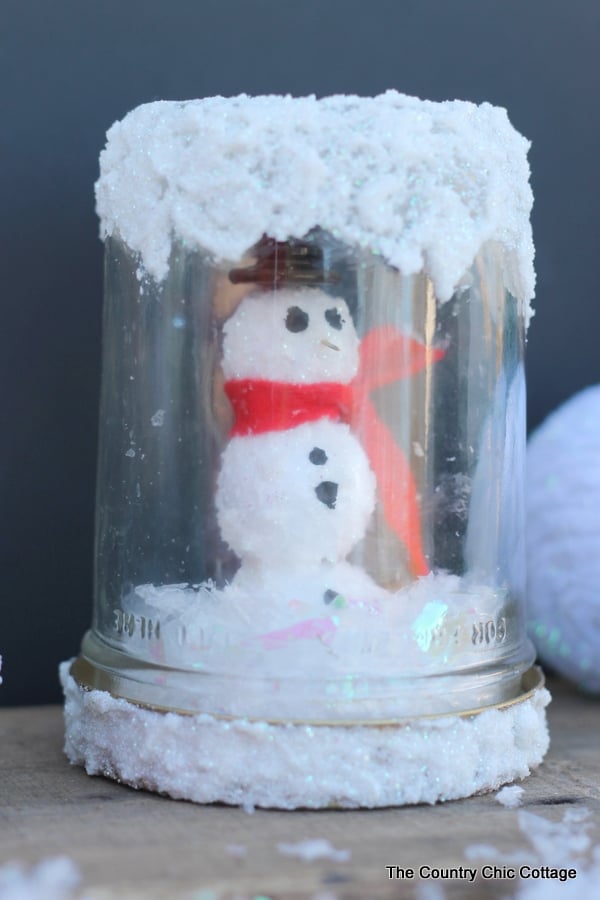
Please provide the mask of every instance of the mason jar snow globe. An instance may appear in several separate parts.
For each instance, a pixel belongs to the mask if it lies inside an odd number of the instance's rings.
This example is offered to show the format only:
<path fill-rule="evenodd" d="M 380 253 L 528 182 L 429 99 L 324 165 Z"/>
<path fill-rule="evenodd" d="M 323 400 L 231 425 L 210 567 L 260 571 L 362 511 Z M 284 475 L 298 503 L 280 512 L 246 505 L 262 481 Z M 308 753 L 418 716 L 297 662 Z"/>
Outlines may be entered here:
<path fill-rule="evenodd" d="M 64 665 L 68 756 L 90 770 L 186 799 L 281 807 L 378 806 L 463 797 L 523 776 L 541 761 L 548 744 L 544 708 L 548 700 L 525 632 L 523 507 L 525 427 L 524 342 L 533 287 L 527 142 L 511 128 L 504 110 L 462 102 L 430 103 L 390 92 L 378 97 L 240 97 L 142 105 L 109 130 L 96 197 L 106 248 L 104 345 L 99 452 L 93 621 L 76 662 Z"/>

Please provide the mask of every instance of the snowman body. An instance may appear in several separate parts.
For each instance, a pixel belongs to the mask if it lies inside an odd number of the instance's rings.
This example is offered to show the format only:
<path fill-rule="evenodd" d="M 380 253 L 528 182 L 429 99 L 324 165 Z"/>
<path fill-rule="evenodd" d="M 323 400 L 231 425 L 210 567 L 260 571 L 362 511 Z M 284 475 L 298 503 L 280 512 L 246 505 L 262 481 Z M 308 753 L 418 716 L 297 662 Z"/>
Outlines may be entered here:
<path fill-rule="evenodd" d="M 223 454 L 216 495 L 217 516 L 222 536 L 242 561 L 234 583 L 284 606 L 297 602 L 307 612 L 322 611 L 355 584 L 364 593 L 376 587 L 365 571 L 344 561 L 347 555 L 364 536 L 375 505 L 376 480 L 362 446 L 344 420 L 352 400 L 352 384 L 359 367 L 359 340 L 345 301 L 313 288 L 254 293 L 246 297 L 224 327 L 223 364 L 226 390 L 233 403 L 237 423 Z"/>

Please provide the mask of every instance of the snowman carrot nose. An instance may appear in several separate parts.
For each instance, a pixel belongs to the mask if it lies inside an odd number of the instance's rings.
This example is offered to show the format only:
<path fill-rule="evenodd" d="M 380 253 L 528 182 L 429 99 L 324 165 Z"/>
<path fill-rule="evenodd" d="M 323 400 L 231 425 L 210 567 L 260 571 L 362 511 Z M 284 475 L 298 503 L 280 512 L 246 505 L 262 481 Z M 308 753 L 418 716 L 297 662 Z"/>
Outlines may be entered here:
<path fill-rule="evenodd" d="M 325 346 L 333 350 L 339 351 L 340 349 L 339 347 L 330 342 L 326 339 L 321 339 L 320 343 Z"/>

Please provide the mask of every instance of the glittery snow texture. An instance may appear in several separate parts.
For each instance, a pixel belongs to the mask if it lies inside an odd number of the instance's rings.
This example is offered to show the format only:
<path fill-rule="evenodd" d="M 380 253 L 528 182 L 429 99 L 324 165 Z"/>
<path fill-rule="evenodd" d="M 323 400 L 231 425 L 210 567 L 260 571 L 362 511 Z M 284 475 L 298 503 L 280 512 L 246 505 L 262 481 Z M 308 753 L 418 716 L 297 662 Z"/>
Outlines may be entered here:
<path fill-rule="evenodd" d="M 219 801 L 251 809 L 255 806 L 282 808 L 377 807 L 454 799 L 489 790 L 526 775 L 541 762 L 549 743 L 545 710 L 551 696 L 542 688 L 528 699 L 502 710 L 492 709 L 475 716 L 416 720 L 389 728 L 278 725 L 242 720 L 222 721 L 208 715 L 186 716 L 148 711 L 100 691 L 82 691 L 69 674 L 69 663 L 61 664 L 61 677 L 65 693 L 66 753 L 72 763 L 84 766 L 89 774 L 103 774 L 131 785 L 198 802 Z"/>
<path fill-rule="evenodd" d="M 375 252 L 409 276 L 424 269 L 433 280 L 439 300 L 447 300 L 485 241 L 499 241 L 516 259 L 517 271 L 513 291 L 526 302 L 534 295 L 533 248 L 529 218 L 532 201 L 527 158 L 528 142 L 511 127 L 504 109 L 458 101 L 434 103 L 389 91 L 372 99 L 347 96 L 292 98 L 288 96 L 213 98 L 184 102 L 155 102 L 136 108 L 108 131 L 108 143 L 100 158 L 100 178 L 95 188 L 103 238 L 116 233 L 141 257 L 142 269 L 159 281 L 167 275 L 171 241 L 175 237 L 222 260 L 237 260 L 265 233 L 278 239 L 301 237 L 317 224 L 351 246 Z"/>

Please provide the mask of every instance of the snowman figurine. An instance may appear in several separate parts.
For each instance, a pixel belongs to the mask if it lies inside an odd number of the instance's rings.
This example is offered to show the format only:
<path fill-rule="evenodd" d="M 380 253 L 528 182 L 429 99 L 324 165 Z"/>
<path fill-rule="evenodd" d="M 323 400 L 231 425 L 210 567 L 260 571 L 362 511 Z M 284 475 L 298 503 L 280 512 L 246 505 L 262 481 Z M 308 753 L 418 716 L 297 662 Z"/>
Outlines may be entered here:
<path fill-rule="evenodd" d="M 363 448 L 347 423 L 352 402 L 352 384 L 359 367 L 359 340 L 346 302 L 315 287 L 288 288 L 272 292 L 256 291 L 246 296 L 224 326 L 222 363 L 226 392 L 234 411 L 235 423 L 223 456 L 217 484 L 216 505 L 221 535 L 242 561 L 235 579 L 236 587 L 272 603 L 273 622 L 283 622 L 286 609 L 313 616 L 326 611 L 326 606 L 377 601 L 383 593 L 362 568 L 346 562 L 347 555 L 363 539 L 375 505 L 376 479 Z"/>

